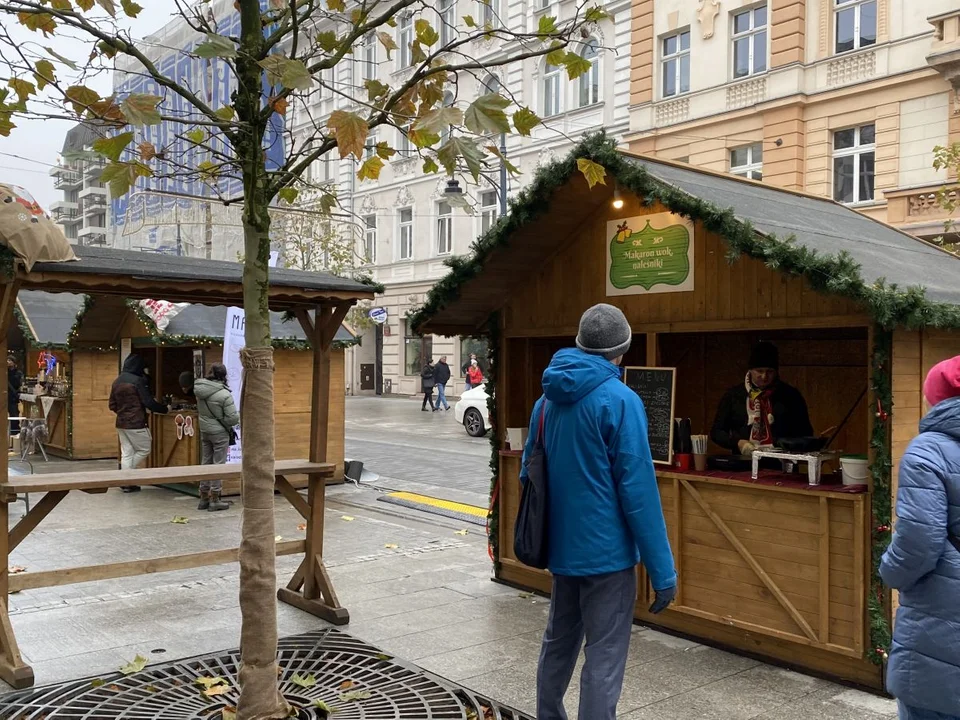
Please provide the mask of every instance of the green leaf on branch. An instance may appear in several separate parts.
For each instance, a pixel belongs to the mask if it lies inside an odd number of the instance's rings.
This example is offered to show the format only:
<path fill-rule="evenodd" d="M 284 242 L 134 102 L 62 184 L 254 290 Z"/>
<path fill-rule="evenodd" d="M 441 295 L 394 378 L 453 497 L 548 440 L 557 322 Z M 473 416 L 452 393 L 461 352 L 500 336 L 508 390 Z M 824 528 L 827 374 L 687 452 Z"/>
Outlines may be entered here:
<path fill-rule="evenodd" d="M 413 129 L 435 133 L 439 133 L 451 126 L 460 125 L 463 121 L 464 117 L 461 110 L 452 106 L 444 106 L 429 112 L 414 123 Z"/>
<path fill-rule="evenodd" d="M 586 158 L 577 158 L 577 165 L 578 168 L 588 182 L 588 186 L 591 190 L 597 184 L 605 184 L 606 170 L 604 166 Z"/>
<path fill-rule="evenodd" d="M 46 85 L 56 83 L 55 69 L 53 63 L 45 59 L 41 59 L 36 62 L 35 67 L 34 77 L 37 82 L 37 86 L 39 90 L 43 90 Z"/>
<path fill-rule="evenodd" d="M 194 48 L 193 53 L 197 57 L 209 59 L 214 57 L 225 58 L 233 58 L 237 57 L 237 46 L 231 39 L 214 33 L 207 33 L 205 41 Z"/>
<path fill-rule="evenodd" d="M 397 153 L 397 151 L 389 146 L 387 142 L 382 141 L 377 143 L 375 149 L 378 156 L 384 159 L 389 159 Z"/>
<path fill-rule="evenodd" d="M 26 102 L 30 95 L 35 94 L 37 89 L 34 83 L 27 80 L 16 78 L 12 78 L 8 81 L 8 85 L 17 93 L 19 102 L 22 103 Z"/>
<path fill-rule="evenodd" d="M 496 146 L 491 145 L 486 147 L 487 151 L 499 159 L 503 163 L 506 170 L 515 176 L 522 174 L 520 170 L 508 160 Z M 464 530 L 463 535 L 468 534 Z"/>
<path fill-rule="evenodd" d="M 327 52 L 332 52 L 337 46 L 339 42 L 337 35 L 334 31 L 325 31 L 317 34 L 316 43 L 321 49 Z"/>
<path fill-rule="evenodd" d="M 564 44 L 559 41 L 555 41 L 551 46 L 552 49 L 545 56 L 545 61 L 549 64 L 558 67 L 563 66 L 565 62 L 566 52 Z"/>
<path fill-rule="evenodd" d="M 101 154 L 113 162 L 118 162 L 121 156 L 126 148 L 134 138 L 134 132 L 126 132 L 110 137 L 99 138 L 93 142 L 92 146 L 93 150 Z"/>
<path fill-rule="evenodd" d="M 345 12 L 345 4 L 344 0 L 327 0 L 327 4 L 329 9 L 334 12 Z"/>
<path fill-rule="evenodd" d="M 430 46 L 434 45 L 439 39 L 439 34 L 426 19 L 417 19 L 414 24 L 416 37 L 423 45 Z"/>
<path fill-rule="evenodd" d="M 51 0 L 50 5 L 55 10 L 72 10 L 72 5 L 70 0 Z"/>
<path fill-rule="evenodd" d="M 122 127 L 128 124 L 128 121 L 119 104 L 117 104 L 114 95 L 90 104 L 85 115 L 89 118 L 94 119 L 109 123 L 117 127 Z"/>
<path fill-rule="evenodd" d="M 463 18 L 463 22 L 467 27 L 474 28 L 478 27 L 475 19 L 470 15 L 465 15 Z"/>
<path fill-rule="evenodd" d="M 102 55 L 109 59 L 113 59 L 116 56 L 117 52 L 116 48 L 111 44 L 104 41 L 100 41 L 97 45 L 97 49 L 99 50 Z"/>
<path fill-rule="evenodd" d="M 306 90 L 312 86 L 312 78 L 305 64 L 300 60 L 287 58 L 280 55 L 271 55 L 257 63 L 267 72 L 268 82 L 272 85 L 280 85 L 285 88 L 291 89 Z"/>
<path fill-rule="evenodd" d="M 499 94 L 493 93 L 480 96 L 470 104 L 464 117 L 464 122 L 468 130 L 476 134 L 482 134 L 490 132 L 497 133 L 510 133 L 510 125 L 504 110 L 509 105 L 511 101 Z"/>
<path fill-rule="evenodd" d="M 279 199 L 291 205 L 295 203 L 299 195 L 299 189 L 291 186 L 282 187 L 278 192 Z"/>
<path fill-rule="evenodd" d="M 77 5 L 85 12 L 87 12 L 93 8 L 94 4 L 94 0 L 76 0 Z"/>
<path fill-rule="evenodd" d="M 422 45 L 419 40 L 414 40 L 411 44 L 411 56 L 414 63 L 423 63 L 427 57 Z"/>
<path fill-rule="evenodd" d="M 443 101 L 444 92 L 442 82 L 427 82 L 420 86 L 418 91 L 420 102 L 419 114 L 421 115 Z"/>
<path fill-rule="evenodd" d="M 337 201 L 336 196 L 332 193 L 324 193 L 320 199 L 320 210 L 322 214 L 329 215 L 332 210 L 337 207 Z"/>
<path fill-rule="evenodd" d="M 235 116 L 235 112 L 233 106 L 226 106 L 216 110 L 214 114 L 218 119 L 229 122 L 232 121 Z"/>
<path fill-rule="evenodd" d="M 441 134 L 431 131 L 427 129 L 411 128 L 408 132 L 408 138 L 413 145 L 419 149 L 431 147 L 439 143 L 441 139 Z"/>
<path fill-rule="evenodd" d="M 218 178 L 220 170 L 216 164 L 209 160 L 201 161 L 197 166 L 201 179 L 205 182 L 212 182 Z"/>
<path fill-rule="evenodd" d="M 75 62 L 58 53 L 51 48 L 45 47 L 46 52 L 59 61 L 66 65 L 71 69 L 75 70 L 79 69 Z"/>
<path fill-rule="evenodd" d="M 556 18 L 552 16 L 548 16 L 544 15 L 539 18 L 538 25 L 538 35 L 550 35 L 556 32 L 557 30 Z"/>
<path fill-rule="evenodd" d="M 158 107 L 163 99 L 155 95 L 132 93 L 123 100 L 120 107 L 127 120 L 133 125 L 156 125 L 161 123 L 161 116 Z"/>
<path fill-rule="evenodd" d="M 101 99 L 100 95 L 95 91 L 85 86 L 80 86 L 76 85 L 68 87 L 65 93 L 66 100 L 71 103 L 76 114 L 81 115 L 86 111 L 89 106 Z"/>
<path fill-rule="evenodd" d="M 385 49 L 387 54 L 387 61 L 391 60 L 391 52 L 398 49 L 398 47 L 392 36 L 388 33 L 384 31 L 377 32 L 378 39 Z"/>
<path fill-rule="evenodd" d="M 132 0 L 121 0 L 121 6 L 125 14 L 129 17 L 136 18 L 143 9 L 144 8 Z"/>
<path fill-rule="evenodd" d="M 540 118 L 531 110 L 527 107 L 523 107 L 514 112 L 512 116 L 514 127 L 519 135 L 524 136 L 530 136 L 531 130 L 541 122 Z"/>
<path fill-rule="evenodd" d="M 375 181 L 379 179 L 380 173 L 384 165 L 384 161 L 379 156 L 375 155 L 366 159 L 358 170 L 357 176 L 359 180 L 371 180 Z"/>
<path fill-rule="evenodd" d="M 566 67 L 568 78 L 573 81 L 591 70 L 592 66 L 589 60 L 574 52 L 567 52 L 563 63 Z"/>
<path fill-rule="evenodd" d="M 461 157 L 475 181 L 479 181 L 479 176 L 482 169 L 482 162 L 483 156 L 482 152 L 474 142 L 462 137 L 452 137 L 437 151 L 437 157 L 448 175 L 453 175 L 457 168 L 457 160 Z"/>
<path fill-rule="evenodd" d="M 41 31 L 46 36 L 52 36 L 56 30 L 57 26 L 53 15 L 46 13 L 33 13 L 19 12 L 18 17 L 20 24 L 34 32 Z"/>
<path fill-rule="evenodd" d="M 114 0 L 96 0 L 96 3 L 108 13 L 112 17 L 116 17 L 116 8 Z"/>
<path fill-rule="evenodd" d="M 351 113 L 343 110 L 335 110 L 328 119 L 327 126 L 336 138 L 341 160 L 352 154 L 359 159 L 363 153 L 366 139 L 369 133 L 369 129 L 366 120 L 355 113 Z"/>
<path fill-rule="evenodd" d="M 430 174 L 437 173 L 440 169 L 436 161 L 432 158 L 428 157 L 424 161 L 422 168 L 422 172 L 425 174 Z"/>
<path fill-rule="evenodd" d="M 203 143 L 207 138 L 207 132 L 202 128 L 197 128 L 195 129 L 184 133 L 184 137 L 193 143 L 198 145 Z"/>
<path fill-rule="evenodd" d="M 594 6 L 589 8 L 588 8 L 585 14 L 585 22 L 592 23 L 600 22 L 602 20 L 610 18 L 610 15 L 602 8 L 598 6 Z"/>
<path fill-rule="evenodd" d="M 368 94 L 368 101 L 372 102 L 388 93 L 389 87 L 378 80 L 374 79 L 369 79 L 364 82 L 364 86 L 367 90 Z"/>

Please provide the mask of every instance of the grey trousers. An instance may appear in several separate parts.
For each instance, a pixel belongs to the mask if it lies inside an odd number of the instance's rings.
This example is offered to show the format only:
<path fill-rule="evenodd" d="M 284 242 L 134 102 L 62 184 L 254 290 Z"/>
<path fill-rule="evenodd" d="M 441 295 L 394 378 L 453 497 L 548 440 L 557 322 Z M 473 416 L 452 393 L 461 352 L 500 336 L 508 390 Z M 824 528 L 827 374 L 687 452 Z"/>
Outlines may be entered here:
<path fill-rule="evenodd" d="M 201 433 L 202 459 L 200 463 L 204 465 L 215 464 L 226 464 L 229 445 L 229 437 L 226 432 L 213 434 Z M 200 481 L 200 492 L 211 491 L 221 493 L 222 487 L 222 479 Z"/>
<path fill-rule="evenodd" d="M 630 638 L 637 593 L 636 568 L 631 568 L 614 573 L 585 577 L 554 576 L 548 623 L 543 640 L 537 674 L 537 720 L 568 720 L 562 700 L 570 683 L 581 646 L 585 638 L 585 663 L 581 674 L 579 720 L 614 720 L 621 691 Z"/>

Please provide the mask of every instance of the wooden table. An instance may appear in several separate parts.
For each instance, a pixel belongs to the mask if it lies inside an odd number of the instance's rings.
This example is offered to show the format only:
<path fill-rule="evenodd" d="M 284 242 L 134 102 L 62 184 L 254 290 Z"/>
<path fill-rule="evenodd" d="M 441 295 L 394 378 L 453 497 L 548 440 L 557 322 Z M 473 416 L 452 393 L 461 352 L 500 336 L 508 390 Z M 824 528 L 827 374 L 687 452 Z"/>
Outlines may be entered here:
<path fill-rule="evenodd" d="M 108 489 L 131 485 L 161 485 L 217 479 L 239 481 L 242 472 L 240 464 L 229 464 L 91 472 L 58 473 L 10 477 L 0 484 L 0 678 L 19 690 L 34 684 L 34 670 L 23 661 L 8 612 L 9 592 L 185 569 L 237 561 L 239 548 L 213 550 L 155 558 L 9 575 L 9 556 L 71 491 L 103 495 Z M 334 473 L 334 464 L 295 460 L 275 462 L 276 488 L 306 520 L 306 538 L 276 543 L 277 556 L 304 553 L 304 558 L 289 584 L 278 592 L 279 599 L 337 625 L 349 623 L 349 613 L 339 603 L 323 563 L 322 550 L 325 479 Z M 24 493 L 46 493 L 13 527 L 9 529 L 9 505 Z M 309 479 L 308 498 L 302 497 L 287 479 L 292 475 L 307 475 Z"/>

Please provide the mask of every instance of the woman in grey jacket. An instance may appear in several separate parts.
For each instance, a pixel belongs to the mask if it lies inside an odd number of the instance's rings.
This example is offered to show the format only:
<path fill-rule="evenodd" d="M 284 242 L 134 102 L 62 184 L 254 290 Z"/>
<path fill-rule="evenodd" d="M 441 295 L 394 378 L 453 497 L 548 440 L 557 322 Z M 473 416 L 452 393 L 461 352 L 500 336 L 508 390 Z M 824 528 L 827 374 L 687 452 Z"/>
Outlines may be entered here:
<path fill-rule="evenodd" d="M 207 378 L 195 381 L 193 388 L 197 401 L 202 448 L 202 464 L 225 464 L 230 443 L 230 432 L 241 422 L 230 390 L 227 383 L 227 369 L 223 364 L 215 363 L 211 367 Z M 200 482 L 200 502 L 197 509 L 212 511 L 228 510 L 229 504 L 221 501 L 222 481 L 220 479 Z"/>

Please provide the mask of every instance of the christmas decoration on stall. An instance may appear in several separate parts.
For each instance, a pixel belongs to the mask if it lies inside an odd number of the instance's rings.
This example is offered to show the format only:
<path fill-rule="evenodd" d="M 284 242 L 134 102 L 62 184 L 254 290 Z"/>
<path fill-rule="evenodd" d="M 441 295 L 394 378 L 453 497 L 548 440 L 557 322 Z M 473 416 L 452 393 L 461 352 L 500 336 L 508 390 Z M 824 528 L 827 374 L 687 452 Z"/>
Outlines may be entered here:
<path fill-rule="evenodd" d="M 871 569 L 868 605 L 869 613 L 870 645 L 869 660 L 881 666 L 886 660 L 891 641 L 891 613 L 889 592 L 884 586 L 879 574 L 880 561 L 891 540 L 892 505 L 891 488 L 892 464 L 890 445 L 891 422 L 893 405 L 892 394 L 891 365 L 892 332 L 878 326 L 874 328 L 871 364 L 872 392 L 877 402 L 870 443 L 871 457 L 870 470 L 873 483 L 871 523 Z"/>
<path fill-rule="evenodd" d="M 489 316 L 486 331 L 486 337 L 488 341 L 488 369 L 485 379 L 485 391 L 487 395 L 488 416 L 491 426 L 490 434 L 491 456 L 490 462 L 491 476 L 488 513 L 487 518 L 488 553 L 496 568 L 499 564 L 499 518 L 500 466 L 500 443 L 499 438 L 496 387 L 496 379 L 499 369 L 501 346 L 500 321 L 500 312 L 495 312 Z"/>

